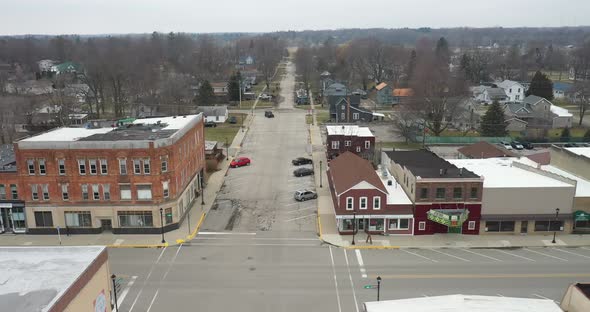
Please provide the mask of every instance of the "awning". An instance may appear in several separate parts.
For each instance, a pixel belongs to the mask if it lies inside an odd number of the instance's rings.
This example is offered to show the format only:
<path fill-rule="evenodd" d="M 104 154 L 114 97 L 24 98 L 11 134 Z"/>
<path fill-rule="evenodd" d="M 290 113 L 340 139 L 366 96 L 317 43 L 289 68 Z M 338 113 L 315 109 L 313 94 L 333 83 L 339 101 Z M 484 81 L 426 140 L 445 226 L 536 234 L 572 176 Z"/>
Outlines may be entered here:
<path fill-rule="evenodd" d="M 427 218 L 432 221 L 449 227 L 460 227 L 468 218 L 469 210 L 465 209 L 432 209 L 427 212 Z"/>
<path fill-rule="evenodd" d="M 574 220 L 575 222 L 582 221 L 590 221 L 590 213 L 589 213 L 582 211 L 576 211 L 574 214 Z"/>

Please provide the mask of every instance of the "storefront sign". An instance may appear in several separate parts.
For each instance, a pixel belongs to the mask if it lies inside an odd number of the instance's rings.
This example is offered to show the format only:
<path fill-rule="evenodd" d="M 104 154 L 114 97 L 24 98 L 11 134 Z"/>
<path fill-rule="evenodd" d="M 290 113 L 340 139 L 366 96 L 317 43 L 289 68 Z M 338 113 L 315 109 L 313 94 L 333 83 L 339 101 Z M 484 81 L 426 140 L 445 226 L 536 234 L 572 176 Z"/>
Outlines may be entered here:
<path fill-rule="evenodd" d="M 443 225 L 449 226 L 451 222 L 450 221 L 450 217 L 447 215 L 438 211 L 433 210 L 429 210 L 427 213 L 427 218 L 432 221 Z"/>
<path fill-rule="evenodd" d="M 583 211 L 576 211 L 574 214 L 574 221 L 578 222 L 579 221 L 590 221 L 590 214 Z"/>

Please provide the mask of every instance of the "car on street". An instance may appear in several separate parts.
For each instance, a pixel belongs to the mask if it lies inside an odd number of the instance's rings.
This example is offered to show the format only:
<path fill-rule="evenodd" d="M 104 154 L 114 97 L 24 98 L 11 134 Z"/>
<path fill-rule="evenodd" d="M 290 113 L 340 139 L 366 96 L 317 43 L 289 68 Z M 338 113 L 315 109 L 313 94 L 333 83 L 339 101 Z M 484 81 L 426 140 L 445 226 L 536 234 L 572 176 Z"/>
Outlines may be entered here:
<path fill-rule="evenodd" d="M 512 150 L 513 149 L 511 145 L 509 145 L 511 144 L 505 141 L 502 141 L 498 144 L 508 150 Z"/>
<path fill-rule="evenodd" d="M 510 144 L 513 148 L 517 150 L 521 150 L 525 148 L 523 146 L 520 142 L 516 141 L 512 141 Z"/>
<path fill-rule="evenodd" d="M 249 165 L 251 164 L 251 160 L 249 158 L 245 157 L 238 157 L 231 161 L 230 166 L 230 167 L 235 168 Z"/>
<path fill-rule="evenodd" d="M 305 190 L 300 190 L 296 191 L 294 195 L 294 199 L 298 201 L 304 201 L 308 200 L 315 199 L 317 198 L 317 194 L 315 191 L 307 190 L 303 189 Z"/>
<path fill-rule="evenodd" d="M 270 101 L 272 98 L 272 96 L 265 93 L 264 93 L 260 95 L 260 99 L 263 100 Z"/>
<path fill-rule="evenodd" d="M 217 123 L 213 122 L 205 122 L 204 126 L 207 127 L 217 127 Z"/>
<path fill-rule="evenodd" d="M 270 118 L 274 118 L 274 115 L 272 111 L 265 111 L 265 117 Z"/>
<path fill-rule="evenodd" d="M 532 143 L 528 142 L 521 142 L 522 146 L 526 149 L 530 150 L 534 149 L 534 145 L 533 147 Z"/>
<path fill-rule="evenodd" d="M 312 159 L 307 158 L 303 157 L 299 157 L 293 160 L 292 159 L 292 164 L 296 166 L 308 164 L 312 164 L 313 163 Z"/>
<path fill-rule="evenodd" d="M 311 175 L 315 174 L 314 173 L 313 169 L 309 168 L 301 168 L 297 169 L 293 172 L 294 176 L 299 177 Z"/>
<path fill-rule="evenodd" d="M 230 118 L 229 116 L 228 122 L 231 124 L 236 124 L 237 122 L 237 118 L 235 116 L 231 116 Z"/>

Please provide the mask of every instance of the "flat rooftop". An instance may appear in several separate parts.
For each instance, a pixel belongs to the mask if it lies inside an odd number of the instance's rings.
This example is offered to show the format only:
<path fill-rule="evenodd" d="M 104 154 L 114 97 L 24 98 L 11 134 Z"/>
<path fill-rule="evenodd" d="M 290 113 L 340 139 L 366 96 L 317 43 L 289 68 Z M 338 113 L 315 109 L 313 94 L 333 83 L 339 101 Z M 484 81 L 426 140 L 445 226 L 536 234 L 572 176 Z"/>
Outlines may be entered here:
<path fill-rule="evenodd" d="M 166 138 L 171 136 L 179 130 L 184 128 L 192 121 L 201 115 L 197 115 L 172 116 L 164 117 L 152 117 L 135 119 L 131 124 L 115 127 L 91 128 L 71 128 L 67 127 L 57 128 L 44 133 L 21 140 L 20 142 L 64 142 L 87 141 L 123 141 L 154 140 Z"/>
<path fill-rule="evenodd" d="M 578 155 L 583 156 L 587 158 L 590 158 L 590 147 L 574 147 L 570 148 L 564 148 L 567 150 Z"/>
<path fill-rule="evenodd" d="M 573 185 L 527 170 L 513 166 L 513 162 L 518 162 L 519 158 L 489 158 L 487 159 L 452 159 L 448 161 L 459 167 L 462 167 L 476 173 L 484 178 L 484 188 L 539 188 L 562 187 L 573 187 Z"/>
<path fill-rule="evenodd" d="M 64 247 L 0 247 L 0 302 L 2 302 L 2 311 L 36 312 L 49 310 L 53 305 L 91 264 L 106 247 L 102 246 Z"/>
<path fill-rule="evenodd" d="M 328 136 L 329 135 L 340 135 L 349 136 L 368 137 L 372 137 L 374 136 L 368 127 L 360 127 L 356 125 L 336 125 L 332 126 L 326 126 Z"/>
<path fill-rule="evenodd" d="M 575 197 L 590 197 L 590 181 L 563 170 L 551 165 L 546 165 L 541 167 L 543 170 L 554 173 L 567 178 L 577 181 L 576 188 Z"/>
<path fill-rule="evenodd" d="M 422 149 L 424 150 L 400 151 L 391 151 L 385 152 L 390 159 L 396 163 L 409 169 L 416 177 L 427 178 L 454 178 L 475 179 L 480 177 L 477 174 L 468 170 L 461 170 L 453 164 L 430 151 Z M 441 176 L 441 169 L 443 170 L 443 174 Z"/>
<path fill-rule="evenodd" d="M 387 198 L 387 205 L 410 205 L 413 204 L 405 192 L 402 187 L 396 180 L 394 176 L 386 169 L 387 175 L 388 176 L 384 177 L 382 170 L 377 170 L 376 172 L 388 193 Z M 388 185 L 388 181 L 392 181 L 392 185 Z"/>

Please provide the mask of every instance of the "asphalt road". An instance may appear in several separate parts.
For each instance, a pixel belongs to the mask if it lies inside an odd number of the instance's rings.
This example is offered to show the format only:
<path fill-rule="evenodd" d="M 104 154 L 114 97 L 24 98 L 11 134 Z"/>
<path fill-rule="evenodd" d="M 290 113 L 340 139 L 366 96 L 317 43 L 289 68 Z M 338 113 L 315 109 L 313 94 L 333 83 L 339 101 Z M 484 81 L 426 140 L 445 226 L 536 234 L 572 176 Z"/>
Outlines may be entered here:
<path fill-rule="evenodd" d="M 224 187 L 218 195 L 216 209 L 209 213 L 197 238 L 180 246 L 161 249 L 109 249 L 111 272 L 123 278 L 123 290 L 119 297 L 120 311 L 130 312 L 215 311 L 360 311 L 363 302 L 376 300 L 376 289 L 365 289 L 364 285 L 375 285 L 377 275 L 382 278 L 381 300 L 450 294 L 472 294 L 534 298 L 548 298 L 559 301 L 570 282 L 589 280 L 590 248 L 538 248 L 507 250 L 481 249 L 436 249 L 378 250 L 347 250 L 320 244 L 316 235 L 315 200 L 297 204 L 292 198 L 295 189 L 312 186 L 312 178 L 293 178 L 290 159 L 307 154 L 308 145 L 307 130 L 303 111 L 285 108 L 292 99 L 292 90 L 285 82 L 292 83 L 293 68 L 289 67 L 283 87 L 285 102 L 276 110 L 274 119 L 266 119 L 260 112 L 256 115 L 241 152 L 252 159 L 252 166 L 230 170 Z"/>

